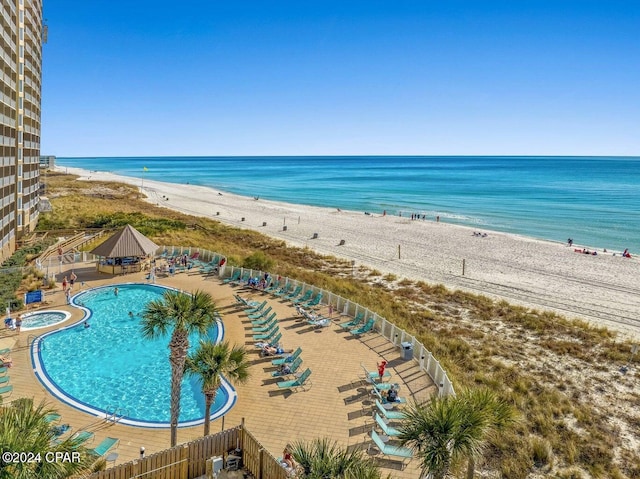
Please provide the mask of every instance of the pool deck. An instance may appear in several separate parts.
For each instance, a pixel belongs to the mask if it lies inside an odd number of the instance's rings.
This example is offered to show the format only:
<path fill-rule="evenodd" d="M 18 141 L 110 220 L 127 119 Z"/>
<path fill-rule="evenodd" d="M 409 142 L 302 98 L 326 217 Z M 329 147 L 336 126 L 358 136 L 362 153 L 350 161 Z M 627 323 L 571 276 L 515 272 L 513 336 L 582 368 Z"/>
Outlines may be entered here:
<path fill-rule="evenodd" d="M 372 408 L 374 404 L 370 390 L 360 379 L 362 371 L 361 363 L 374 370 L 379 359 L 387 359 L 392 382 L 401 384 L 400 395 L 421 401 L 438 392 L 436 386 L 414 361 L 402 361 L 399 349 L 378 334 L 370 334 L 358 339 L 341 330 L 336 323 L 348 320 L 334 313 L 334 323 L 330 327 L 314 329 L 299 319 L 290 303 L 261 292 L 223 285 L 217 277 L 204 277 L 194 271 L 158 279 L 155 283 L 188 291 L 199 289 L 211 293 L 222 315 L 226 340 L 248 346 L 251 377 L 247 384 L 236 386 L 238 401 L 224 419 L 224 427 L 237 426 L 244 417 L 246 426 L 273 456 L 279 457 L 286 443 L 323 437 L 333 439 L 345 446 L 367 448 L 371 443 L 369 433 L 373 427 Z M 36 402 L 45 400 L 62 415 L 60 423 L 71 424 L 72 431 L 89 430 L 95 432 L 95 439 L 88 446 L 96 445 L 107 436 L 119 438 L 116 464 L 138 458 L 140 447 L 144 447 L 147 455 L 169 447 L 169 430 L 135 427 L 112 423 L 78 410 L 59 401 L 47 391 L 34 374 L 28 344 L 30 336 L 38 335 L 81 320 L 83 312 L 68 305 L 59 284 L 54 291 L 47 291 L 44 304 L 37 308 L 66 310 L 73 314 L 69 320 L 55 327 L 17 333 L 4 330 L 0 335 L 0 348 L 10 347 L 13 366 L 9 372 L 14 390 L 11 396 L 3 398 L 5 403 L 20 397 L 33 397 Z M 266 298 L 276 312 L 286 349 L 302 348 L 302 368 L 311 367 L 311 388 L 293 393 L 280 391 L 270 373 L 273 369 L 269 358 L 261 358 L 253 345 L 250 321 L 236 305 L 233 296 L 236 292 L 247 298 L 262 301 Z M 115 277 L 97 273 L 93 267 L 86 265 L 74 265 L 78 278 L 73 292 L 104 285 L 131 282 L 144 282 L 144 272 Z M 413 478 L 418 476 L 418 463 L 413 459 L 403 470 L 399 461 L 378 458 L 378 463 L 384 473 L 389 473 L 395 478 Z M 201 437 L 203 427 L 179 428 L 178 442 L 185 442 Z M 222 430 L 223 420 L 219 419 L 211 423 L 211 433 Z M 380 455 L 374 446 L 368 453 L 375 457 Z M 65 267 L 58 280 L 71 269 Z"/>

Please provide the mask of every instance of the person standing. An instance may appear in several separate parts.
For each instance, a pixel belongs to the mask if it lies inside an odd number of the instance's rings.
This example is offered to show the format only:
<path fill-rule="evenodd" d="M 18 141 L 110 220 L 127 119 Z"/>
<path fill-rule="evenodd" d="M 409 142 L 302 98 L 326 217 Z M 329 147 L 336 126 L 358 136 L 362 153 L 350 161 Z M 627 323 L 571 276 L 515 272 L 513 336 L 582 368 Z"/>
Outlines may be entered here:
<path fill-rule="evenodd" d="M 77 275 L 75 274 L 73 270 L 72 271 L 69 279 L 69 283 L 72 288 L 74 284 L 77 279 Z"/>
<path fill-rule="evenodd" d="M 386 360 L 382 360 L 381 362 L 377 364 L 378 371 L 379 381 L 382 382 L 385 372 L 386 366 L 388 364 Z"/>

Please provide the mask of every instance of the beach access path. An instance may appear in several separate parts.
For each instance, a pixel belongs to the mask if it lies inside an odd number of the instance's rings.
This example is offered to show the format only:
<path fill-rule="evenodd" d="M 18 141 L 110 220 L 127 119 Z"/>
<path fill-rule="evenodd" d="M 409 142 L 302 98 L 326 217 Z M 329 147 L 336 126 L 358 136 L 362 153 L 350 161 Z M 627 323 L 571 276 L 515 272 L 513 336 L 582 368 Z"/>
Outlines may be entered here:
<path fill-rule="evenodd" d="M 299 247 L 308 247 L 320 253 L 354 261 L 354 270 L 362 266 L 403 278 L 418 280 L 487 296 L 530 308 L 556 312 L 570 318 L 577 318 L 618 331 L 628 338 L 640 338 L 640 261 L 635 257 L 623 258 L 619 252 L 605 252 L 599 247 L 597 256 L 576 252 L 584 246 L 564 244 L 521 236 L 438 222 L 435 218 L 412 220 L 409 213 L 402 216 L 349 211 L 278 202 L 241 196 L 201 186 L 166 183 L 144 179 L 144 192 L 149 202 L 184 213 L 211 218 L 226 224 L 257 231 Z M 57 167 L 58 171 L 79 175 L 81 180 L 114 181 L 141 187 L 141 179 L 73 168 Z M 487 235 L 474 235 L 477 231 Z"/>

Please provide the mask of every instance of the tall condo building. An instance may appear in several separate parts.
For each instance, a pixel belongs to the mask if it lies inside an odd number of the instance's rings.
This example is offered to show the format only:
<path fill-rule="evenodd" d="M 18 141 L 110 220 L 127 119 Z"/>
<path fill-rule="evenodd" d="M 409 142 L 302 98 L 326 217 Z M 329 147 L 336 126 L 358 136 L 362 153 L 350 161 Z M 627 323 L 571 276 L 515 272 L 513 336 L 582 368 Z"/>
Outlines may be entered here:
<path fill-rule="evenodd" d="M 0 262 L 15 251 L 17 240 L 34 229 L 38 218 L 38 200 L 39 177 L 42 59 L 43 32 L 47 29 L 43 25 L 42 0 L 0 0 L 0 200 Z"/>

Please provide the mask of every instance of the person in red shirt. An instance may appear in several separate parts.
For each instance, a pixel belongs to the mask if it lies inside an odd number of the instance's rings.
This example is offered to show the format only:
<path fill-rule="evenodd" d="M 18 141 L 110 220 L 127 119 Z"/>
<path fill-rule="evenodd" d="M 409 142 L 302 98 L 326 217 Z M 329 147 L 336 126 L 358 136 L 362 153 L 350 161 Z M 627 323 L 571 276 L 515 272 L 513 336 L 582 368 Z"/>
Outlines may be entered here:
<path fill-rule="evenodd" d="M 385 371 L 386 365 L 387 365 L 387 361 L 386 360 L 382 360 L 381 362 L 377 364 L 379 379 L 380 382 L 382 382 Z"/>

